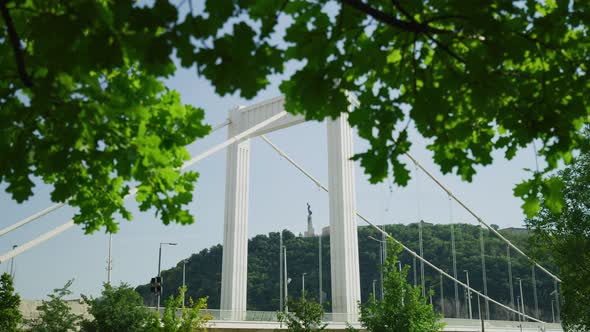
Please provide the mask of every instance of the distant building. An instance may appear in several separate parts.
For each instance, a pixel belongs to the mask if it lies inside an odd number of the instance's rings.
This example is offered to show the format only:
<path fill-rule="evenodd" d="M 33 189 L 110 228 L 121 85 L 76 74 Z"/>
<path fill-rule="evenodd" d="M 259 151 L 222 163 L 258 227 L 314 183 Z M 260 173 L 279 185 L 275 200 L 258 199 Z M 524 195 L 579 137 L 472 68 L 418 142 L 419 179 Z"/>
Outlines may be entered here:
<path fill-rule="evenodd" d="M 308 215 L 307 222 L 307 230 L 304 234 L 304 237 L 307 238 L 311 237 L 315 237 L 315 233 L 312 221 L 312 213 L 309 202 L 308 204 L 307 202 Z"/>

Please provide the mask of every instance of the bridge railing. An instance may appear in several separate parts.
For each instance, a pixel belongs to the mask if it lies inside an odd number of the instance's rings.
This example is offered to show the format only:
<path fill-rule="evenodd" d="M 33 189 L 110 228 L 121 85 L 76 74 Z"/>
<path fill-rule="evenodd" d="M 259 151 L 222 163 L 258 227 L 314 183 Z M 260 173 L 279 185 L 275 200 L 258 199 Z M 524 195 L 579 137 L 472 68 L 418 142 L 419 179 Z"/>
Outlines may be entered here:
<path fill-rule="evenodd" d="M 212 316 L 215 321 L 246 321 L 269 322 L 278 322 L 277 312 L 273 311 L 237 311 L 231 310 L 209 309 L 201 310 L 202 314 L 208 314 Z M 323 322 L 358 322 L 359 314 L 335 313 L 328 313 L 324 313 Z M 160 308 L 160 314 L 163 314 L 164 308 Z M 154 311 L 157 309 L 150 306 L 150 310 Z M 181 315 L 181 311 L 180 308 L 176 314 Z"/>
<path fill-rule="evenodd" d="M 223 321 L 227 320 L 250 321 L 262 321 L 269 322 L 278 321 L 277 312 L 271 311 L 236 311 L 226 310 L 210 309 L 205 311 L 214 317 L 213 319 Z M 358 322 L 358 314 L 336 313 L 325 313 L 324 316 L 323 321 L 328 322 Z"/>

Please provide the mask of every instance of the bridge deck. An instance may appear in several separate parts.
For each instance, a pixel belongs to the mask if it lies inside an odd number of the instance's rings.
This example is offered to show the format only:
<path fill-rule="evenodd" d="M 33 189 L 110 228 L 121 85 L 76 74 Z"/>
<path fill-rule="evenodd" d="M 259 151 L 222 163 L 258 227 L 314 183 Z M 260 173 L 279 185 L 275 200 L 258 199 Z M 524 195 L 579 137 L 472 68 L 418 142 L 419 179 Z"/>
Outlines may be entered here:
<path fill-rule="evenodd" d="M 243 332 L 266 331 L 286 329 L 284 323 L 282 326 L 279 322 L 271 321 L 241 321 L 219 320 L 214 320 L 210 322 L 210 331 L 230 331 Z M 494 332 L 564 332 L 559 324 L 545 324 L 544 329 L 542 324 L 529 322 L 499 321 L 485 321 L 484 324 L 485 331 Z M 464 319 L 443 319 L 446 324 L 444 331 L 449 332 L 478 332 L 482 331 L 481 321 Z M 346 327 L 346 323 L 336 322 L 328 322 L 327 331 L 345 331 Z M 357 323 L 350 325 L 361 330 L 361 326 Z"/>

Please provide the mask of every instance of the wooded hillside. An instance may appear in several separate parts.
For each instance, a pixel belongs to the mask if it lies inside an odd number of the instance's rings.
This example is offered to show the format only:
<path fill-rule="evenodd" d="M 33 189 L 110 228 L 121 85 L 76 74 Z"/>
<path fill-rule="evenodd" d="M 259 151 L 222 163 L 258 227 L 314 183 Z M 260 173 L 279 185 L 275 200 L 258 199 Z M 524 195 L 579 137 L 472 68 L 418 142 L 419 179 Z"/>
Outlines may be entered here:
<path fill-rule="evenodd" d="M 277 311 L 279 306 L 279 232 L 273 232 L 266 235 L 258 235 L 249 240 L 248 281 L 248 310 Z M 287 248 L 288 276 L 293 280 L 289 285 L 289 296 L 297 297 L 301 295 L 301 275 L 306 272 L 305 289 L 309 295 L 318 299 L 318 238 L 302 238 L 285 229 L 283 233 L 283 241 Z M 186 277 L 189 296 L 195 298 L 208 296 L 209 308 L 219 308 L 221 276 L 222 246 L 217 245 L 190 256 L 186 266 Z M 468 224 L 455 224 L 458 275 L 460 280 L 465 281 L 464 270 L 468 270 L 472 287 L 483 291 L 480 243 L 480 227 Z M 488 231 L 484 229 L 485 256 L 489 296 L 506 304 L 511 303 L 508 278 L 507 247 L 503 242 Z M 377 297 L 379 295 L 379 244 L 367 237 L 372 236 L 380 239 L 380 235 L 372 228 L 363 226 L 358 229 L 362 302 L 366 301 L 372 292 L 373 280 L 376 280 Z M 423 223 L 424 257 L 452 275 L 452 262 L 450 225 L 439 225 Z M 512 250 L 512 259 L 514 298 L 519 295 L 518 277 L 522 279 L 522 283 L 526 313 L 534 315 L 534 302 L 531 272 L 531 265 L 522 257 Z M 551 321 L 552 280 L 537 268 L 536 273 L 538 298 L 540 314 L 544 320 Z M 419 227 L 417 223 L 406 225 L 386 225 L 385 230 L 414 251 L 419 252 Z M 322 238 L 323 272 L 323 290 L 326 294 L 326 309 L 330 311 L 329 302 L 331 297 L 330 276 L 330 244 L 328 235 Z M 182 261 L 175 268 L 161 272 L 165 283 L 163 298 L 169 297 L 182 283 Z M 425 285 L 434 291 L 433 300 L 436 310 L 440 311 L 440 275 L 425 264 Z M 454 316 L 454 284 L 446 278 L 443 283 L 446 316 Z M 522 229 L 506 229 L 501 232 L 521 248 L 527 248 L 528 232 Z M 490 311 L 493 319 L 507 319 L 507 312 L 490 302 Z M 148 305 L 154 303 L 147 284 L 137 287 Z M 467 313 L 464 290 L 459 285 L 460 315 L 465 317 Z M 413 267 L 413 261 L 409 254 L 402 252 L 401 263 Z M 472 302 L 474 317 L 477 316 L 477 298 L 475 295 Z M 420 265 L 417 260 L 416 283 L 420 285 Z M 414 283 L 414 273 L 411 269 L 407 280 Z"/>

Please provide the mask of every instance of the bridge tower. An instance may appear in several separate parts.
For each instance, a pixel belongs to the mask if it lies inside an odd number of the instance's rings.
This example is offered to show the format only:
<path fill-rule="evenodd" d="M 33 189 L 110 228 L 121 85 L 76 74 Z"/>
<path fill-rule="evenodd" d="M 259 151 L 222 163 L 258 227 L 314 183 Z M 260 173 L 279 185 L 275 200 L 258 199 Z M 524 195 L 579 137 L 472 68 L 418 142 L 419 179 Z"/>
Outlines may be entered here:
<path fill-rule="evenodd" d="M 304 122 L 305 118 L 285 113 L 283 96 L 244 108 L 237 108 L 230 111 L 228 137 L 233 137 L 265 122 L 269 123 L 230 145 L 227 151 L 226 182 L 221 297 L 221 310 L 231 312 L 232 318 L 238 320 L 243 318 L 241 313 L 246 311 L 247 296 L 248 214 L 250 139 L 263 134 Z M 359 318 L 357 304 L 360 299 L 360 284 L 357 229 L 354 164 L 350 159 L 353 155 L 353 132 L 344 113 L 339 119 L 327 121 L 328 143 L 329 190 L 331 261 L 332 309 L 336 320 L 347 321 L 355 321 Z"/>

